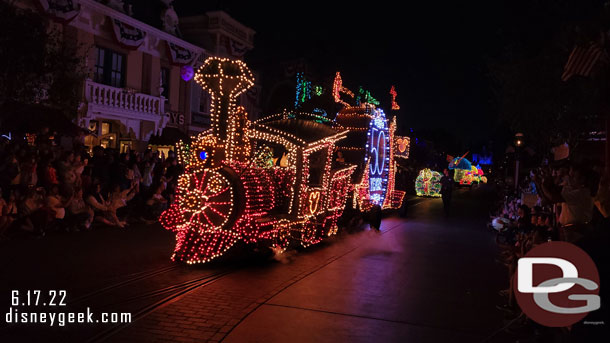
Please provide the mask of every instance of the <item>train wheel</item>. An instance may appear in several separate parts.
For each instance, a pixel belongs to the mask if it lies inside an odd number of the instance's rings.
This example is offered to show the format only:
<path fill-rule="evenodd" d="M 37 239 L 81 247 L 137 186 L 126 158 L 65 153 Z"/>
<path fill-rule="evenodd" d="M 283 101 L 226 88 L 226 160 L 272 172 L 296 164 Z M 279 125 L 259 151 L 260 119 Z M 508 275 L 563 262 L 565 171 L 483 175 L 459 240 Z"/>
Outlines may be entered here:
<path fill-rule="evenodd" d="M 275 249 L 278 249 L 283 252 L 284 251 L 289 247 L 291 241 L 291 237 L 290 226 L 287 224 L 283 225 L 279 225 L 276 236 L 274 237 L 274 241 L 272 245 Z"/>
<path fill-rule="evenodd" d="M 203 232 L 214 232 L 218 230 L 228 230 L 232 215 L 236 210 L 234 185 L 226 175 L 215 170 L 205 170 L 200 177 L 195 176 L 191 181 L 191 186 L 182 196 L 183 206 L 191 215 L 189 222 L 198 226 Z"/>
<path fill-rule="evenodd" d="M 221 255 L 235 244 L 240 237 L 240 233 L 235 231 L 233 227 L 240 214 L 240 205 L 238 198 L 239 181 L 228 167 L 217 170 L 206 170 L 202 172 L 182 175 L 178 181 L 177 207 L 182 214 L 183 222 L 176 226 L 177 239 L 173 260 L 190 263 L 207 262 Z"/>
<path fill-rule="evenodd" d="M 307 247 L 311 245 L 319 243 L 323 237 L 319 234 L 320 228 L 315 224 L 306 224 L 301 231 L 300 239 L 302 247 Z"/>

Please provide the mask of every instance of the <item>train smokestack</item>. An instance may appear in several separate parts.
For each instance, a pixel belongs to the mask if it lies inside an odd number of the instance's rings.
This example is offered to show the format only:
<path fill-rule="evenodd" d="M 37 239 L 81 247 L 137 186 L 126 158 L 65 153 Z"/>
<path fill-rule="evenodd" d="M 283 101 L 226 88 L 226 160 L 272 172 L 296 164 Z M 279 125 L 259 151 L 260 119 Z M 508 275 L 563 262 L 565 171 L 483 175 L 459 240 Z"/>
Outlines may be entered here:
<path fill-rule="evenodd" d="M 254 85 L 254 78 L 250 70 L 245 63 L 239 60 L 233 60 L 215 57 L 210 57 L 204 63 L 198 71 L 195 77 L 195 81 L 212 96 L 211 111 L 211 126 L 213 135 L 218 138 L 219 145 L 218 148 L 226 152 L 232 152 L 234 147 L 242 143 L 243 139 L 242 134 L 243 130 L 242 126 L 244 121 L 239 118 L 239 114 L 237 110 L 237 97 Z M 215 158 L 225 159 L 225 152 L 217 151 Z"/>

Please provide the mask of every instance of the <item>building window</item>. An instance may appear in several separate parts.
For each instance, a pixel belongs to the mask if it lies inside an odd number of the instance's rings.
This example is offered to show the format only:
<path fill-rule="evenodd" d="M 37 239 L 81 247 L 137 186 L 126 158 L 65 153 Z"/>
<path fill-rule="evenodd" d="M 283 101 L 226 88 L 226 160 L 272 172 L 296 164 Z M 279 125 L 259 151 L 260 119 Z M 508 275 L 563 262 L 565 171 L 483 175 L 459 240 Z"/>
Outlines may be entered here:
<path fill-rule="evenodd" d="M 161 68 L 161 73 L 160 78 L 161 78 L 160 82 L 160 86 L 164 89 L 161 95 L 166 99 L 166 102 L 169 98 L 169 89 L 170 87 L 169 82 L 170 70 L 167 68 Z"/>
<path fill-rule="evenodd" d="M 94 81 L 100 83 L 112 86 L 112 87 L 123 88 L 125 83 L 125 56 L 119 53 L 109 49 L 99 47 L 95 46 L 96 61 L 94 71 Z"/>
<path fill-rule="evenodd" d="M 105 135 L 109 134 L 111 130 L 110 125 L 110 123 L 106 122 L 102 122 L 101 129 L 101 135 Z"/>
<path fill-rule="evenodd" d="M 97 47 L 95 49 L 96 57 L 95 70 L 94 81 L 99 83 L 103 83 L 104 77 L 104 68 L 105 54 L 105 50 Z"/>

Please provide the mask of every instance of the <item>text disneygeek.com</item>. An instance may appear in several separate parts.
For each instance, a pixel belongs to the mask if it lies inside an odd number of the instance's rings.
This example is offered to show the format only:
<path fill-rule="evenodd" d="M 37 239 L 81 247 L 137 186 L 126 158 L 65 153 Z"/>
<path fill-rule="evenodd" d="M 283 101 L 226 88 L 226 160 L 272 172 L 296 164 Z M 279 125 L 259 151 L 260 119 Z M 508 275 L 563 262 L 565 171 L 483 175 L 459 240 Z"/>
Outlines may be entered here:
<path fill-rule="evenodd" d="M 120 324 L 131 323 L 132 319 L 131 313 L 105 312 L 94 314 L 88 306 L 85 311 L 79 312 L 60 312 L 61 307 L 66 306 L 65 299 L 67 294 L 65 290 L 56 290 L 42 291 L 38 290 L 21 292 L 16 290 L 11 292 L 11 306 L 5 314 L 5 323 L 10 324 L 39 324 L 64 327 L 67 324 L 103 323 Z M 39 307 L 47 308 L 53 311 L 34 311 L 32 307 Z"/>

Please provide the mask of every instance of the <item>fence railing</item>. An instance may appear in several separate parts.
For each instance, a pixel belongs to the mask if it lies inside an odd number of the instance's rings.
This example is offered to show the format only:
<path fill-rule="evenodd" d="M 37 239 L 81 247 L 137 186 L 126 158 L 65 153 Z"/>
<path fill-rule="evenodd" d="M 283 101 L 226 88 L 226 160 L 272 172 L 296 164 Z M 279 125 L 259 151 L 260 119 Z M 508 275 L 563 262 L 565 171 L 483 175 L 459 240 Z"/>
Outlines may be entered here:
<path fill-rule="evenodd" d="M 97 83 L 90 80 L 85 81 L 85 97 L 87 102 L 98 105 L 112 108 L 118 110 L 119 112 L 124 111 L 126 114 L 130 112 L 136 112 L 154 115 L 165 115 L 164 106 L 166 100 L 162 97 L 158 97 L 140 93 L 132 92 L 122 88 L 117 88 Z"/>

